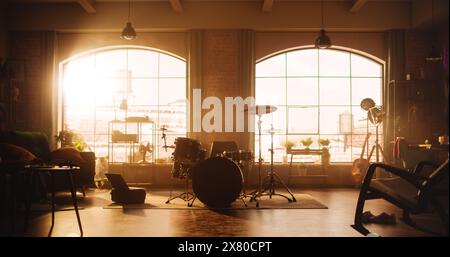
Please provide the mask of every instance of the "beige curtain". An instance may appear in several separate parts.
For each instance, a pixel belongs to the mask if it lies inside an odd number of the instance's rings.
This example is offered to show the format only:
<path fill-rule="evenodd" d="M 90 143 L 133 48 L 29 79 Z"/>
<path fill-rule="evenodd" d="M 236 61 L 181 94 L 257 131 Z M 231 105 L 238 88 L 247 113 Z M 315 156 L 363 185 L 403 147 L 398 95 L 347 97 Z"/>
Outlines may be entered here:
<path fill-rule="evenodd" d="M 239 63 L 241 95 L 244 99 L 249 96 L 255 97 L 255 36 L 255 32 L 252 30 L 242 30 L 239 35 L 240 59 L 239 57 L 240 62 Z M 240 144 L 245 150 L 249 150 L 253 151 L 254 139 L 254 132 L 245 132 L 241 134 L 240 140 L 241 140 Z M 246 124 L 247 129 L 249 124 Z M 254 119 L 252 122 L 254 123 Z"/>
<path fill-rule="evenodd" d="M 43 31 L 40 33 L 41 49 L 41 90 L 41 108 L 40 113 L 41 131 L 45 133 L 49 138 L 50 146 L 54 147 L 56 144 L 54 136 L 57 134 L 57 103 L 58 101 L 56 91 L 56 71 L 55 73 L 56 67 L 56 31 Z"/>
<path fill-rule="evenodd" d="M 203 65 L 202 63 L 203 57 L 202 53 L 203 41 L 203 30 L 192 30 L 187 33 L 187 86 L 188 108 L 188 137 L 202 141 L 202 133 L 197 132 L 193 132 L 193 105 L 192 90 L 195 88 L 202 89 L 203 85 L 203 74 L 202 69 Z"/>
<path fill-rule="evenodd" d="M 398 98 L 396 87 L 399 81 L 403 80 L 405 67 L 405 30 L 391 30 L 386 33 L 386 48 L 387 52 L 386 55 L 387 59 L 386 66 L 386 80 L 383 92 L 384 96 L 384 104 L 386 108 L 386 117 L 384 129 L 384 147 L 388 161 L 392 158 L 392 152 L 393 142 L 398 134 L 401 116 L 400 118 L 396 109 L 400 104 L 394 97 Z"/>

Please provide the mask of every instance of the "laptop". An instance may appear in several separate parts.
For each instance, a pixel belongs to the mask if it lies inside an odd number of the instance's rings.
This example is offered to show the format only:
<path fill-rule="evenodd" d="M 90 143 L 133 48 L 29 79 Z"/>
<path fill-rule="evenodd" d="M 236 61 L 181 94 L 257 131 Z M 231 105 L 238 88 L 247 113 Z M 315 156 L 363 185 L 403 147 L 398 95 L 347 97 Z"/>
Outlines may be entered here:
<path fill-rule="evenodd" d="M 121 175 L 117 174 L 111 174 L 107 173 L 106 176 L 110 182 L 113 188 L 117 190 L 129 190 L 129 188 L 127 184 Z"/>

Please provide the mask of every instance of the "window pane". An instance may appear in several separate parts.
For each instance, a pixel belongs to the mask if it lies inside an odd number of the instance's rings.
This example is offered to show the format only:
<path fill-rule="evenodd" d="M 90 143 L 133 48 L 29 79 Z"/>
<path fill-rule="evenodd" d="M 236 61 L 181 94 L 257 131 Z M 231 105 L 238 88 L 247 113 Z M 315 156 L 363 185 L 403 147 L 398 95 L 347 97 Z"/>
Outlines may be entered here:
<path fill-rule="evenodd" d="M 157 143 L 155 135 L 156 131 L 151 129 L 160 127 L 159 122 L 163 122 L 172 130 L 181 135 L 185 135 L 187 122 L 186 101 L 186 76 L 185 62 L 171 56 L 156 52 L 138 49 L 119 49 L 99 52 L 75 59 L 66 64 L 63 71 L 64 117 L 63 125 L 83 136 L 91 150 L 95 151 L 97 156 L 106 156 L 115 157 L 109 161 L 120 162 L 133 160 L 138 162 L 142 157 L 138 150 L 137 143 L 133 154 L 129 144 L 114 144 L 114 156 L 108 150 L 109 130 L 119 130 L 124 133 L 136 134 L 137 128 L 137 123 L 115 124 L 114 128 L 109 126 L 112 120 L 123 120 L 128 117 L 142 117 L 147 116 L 158 124 L 143 123 L 141 127 L 140 143 Z M 119 109 L 123 100 L 127 100 L 127 111 Z M 156 149 L 160 145 L 152 145 Z"/>
<path fill-rule="evenodd" d="M 286 74 L 286 69 L 285 64 L 286 60 L 286 56 L 285 54 L 282 54 L 275 56 L 265 60 L 256 64 L 256 77 L 284 77 Z"/>
<path fill-rule="evenodd" d="M 287 76 L 318 76 L 318 49 L 308 49 L 306 50 L 293 51 L 287 53 Z"/>
<path fill-rule="evenodd" d="M 352 78 L 352 105 L 359 105 L 361 101 L 365 98 L 372 98 L 378 106 L 382 104 L 381 98 L 381 94 L 382 78 Z"/>
<path fill-rule="evenodd" d="M 96 56 L 96 74 L 98 77 L 121 78 L 127 78 L 127 55 L 126 51 L 122 50 L 114 50 L 110 51 L 99 52 Z"/>
<path fill-rule="evenodd" d="M 133 89 L 133 93 L 130 97 L 130 104 L 137 105 L 157 105 L 158 103 L 158 80 L 156 79 L 133 79 L 132 82 Z"/>
<path fill-rule="evenodd" d="M 171 133 L 182 133 L 186 131 L 187 118 L 186 111 L 186 107 L 182 108 L 181 106 L 160 106 L 159 109 L 159 124 L 163 125 L 165 127 L 170 130 Z"/>
<path fill-rule="evenodd" d="M 159 94 L 159 104 L 162 105 L 172 104 L 176 102 L 185 101 L 186 99 L 186 81 L 184 78 L 180 79 L 176 79 L 174 78 L 172 79 L 160 79 Z"/>
<path fill-rule="evenodd" d="M 65 77 L 63 80 L 64 85 L 63 86 L 64 104 L 71 106 L 94 106 L 95 102 L 95 93 L 93 94 L 91 90 L 94 86 L 96 81 L 91 78 L 81 78 L 73 79 L 70 77 Z M 85 93 L 90 91 L 90 93 L 88 94 Z"/>
<path fill-rule="evenodd" d="M 156 78 L 158 75 L 158 53 L 146 50 L 138 50 L 134 49 L 132 50 L 128 50 L 128 68 L 130 71 L 132 77 L 149 77 Z"/>
<path fill-rule="evenodd" d="M 340 128 L 340 120 L 341 114 L 349 113 L 351 108 L 347 107 L 320 107 L 320 133 L 323 134 L 340 134 L 341 132 L 339 128 Z"/>
<path fill-rule="evenodd" d="M 263 105 L 285 105 L 286 99 L 286 79 L 282 78 L 256 78 L 256 86 L 258 89 L 256 92 L 256 104 Z"/>
<path fill-rule="evenodd" d="M 286 129 L 286 109 L 287 108 L 278 106 L 278 107 L 277 111 L 273 112 L 274 113 L 266 114 L 261 116 L 262 126 L 262 133 L 266 133 L 270 130 L 272 125 L 273 125 L 274 130 L 278 133 L 285 133 Z M 257 115 L 255 118 L 255 132 L 258 133 L 258 127 L 257 125 L 258 119 Z"/>
<path fill-rule="evenodd" d="M 120 103 L 122 99 L 126 98 L 127 92 L 126 87 L 127 89 L 127 80 L 125 79 L 98 78 L 92 83 L 90 89 L 81 90 L 79 89 L 76 91 L 87 96 L 86 92 L 93 92 L 95 94 L 89 93 L 95 97 L 95 103 L 97 106 L 104 105 L 114 105 L 115 100 Z"/>
<path fill-rule="evenodd" d="M 318 105 L 318 78 L 287 78 L 287 88 L 288 86 L 287 103 L 289 105 Z"/>
<path fill-rule="evenodd" d="M 330 135 L 325 137 L 330 140 L 330 144 L 329 148 L 330 154 L 330 161 L 333 162 L 351 162 L 352 160 L 351 156 L 352 150 L 352 149 L 349 144 L 350 144 L 351 140 L 351 135 Z M 323 135 L 321 138 L 325 138 Z"/>
<path fill-rule="evenodd" d="M 286 139 L 286 135 L 280 134 L 276 134 L 273 138 L 274 142 L 273 143 L 275 149 L 274 156 L 274 162 L 282 162 L 282 155 L 286 152 L 283 148 L 282 144 Z M 271 146 L 271 136 L 266 134 L 265 134 L 261 136 L 261 155 L 263 159 L 264 162 L 270 162 L 270 152 L 269 150 Z M 257 134 L 255 137 L 255 159 L 257 163 L 259 156 L 259 137 Z"/>
<path fill-rule="evenodd" d="M 346 78 L 320 78 L 319 82 L 320 94 L 320 105 L 350 105 L 350 80 Z"/>
<path fill-rule="evenodd" d="M 76 131 L 83 133 L 94 133 L 94 129 L 95 121 L 94 112 L 92 112 L 92 108 L 85 108 L 77 106 L 75 107 L 69 107 L 67 106 L 64 111 L 65 111 L 66 124 L 68 129 Z"/>
<path fill-rule="evenodd" d="M 280 145 L 287 139 L 295 140 L 300 148 L 299 140 L 306 137 L 312 137 L 314 141 L 312 147 L 319 147 L 316 140 L 326 138 L 330 140 L 331 162 L 351 162 L 361 151 L 362 144 L 367 130 L 374 135 L 376 127 L 372 124 L 367 127 L 367 112 L 362 110 L 359 106 L 361 99 L 368 97 L 372 98 L 378 105 L 382 105 L 382 65 L 368 58 L 344 51 L 328 49 L 323 50 L 311 49 L 302 49 L 281 54 L 265 60 L 257 64 L 256 89 L 256 104 L 271 104 L 279 107 L 279 111 L 263 118 L 263 129 L 266 133 L 271 123 L 278 127 L 288 128 L 285 136 L 282 131 L 277 131 L 275 146 Z M 301 156 L 293 161 L 302 162 L 320 163 L 320 156 Z M 281 160 L 285 154 L 285 151 L 275 151 L 274 161 Z M 270 144 L 270 137 L 266 136 L 263 140 L 263 148 L 268 148 L 267 144 Z M 278 125 L 283 122 L 287 123 L 285 127 Z M 380 138 L 382 138 L 382 127 L 380 126 Z M 265 158 L 271 156 L 263 151 Z M 371 142 L 376 139 L 371 138 Z"/>
<path fill-rule="evenodd" d="M 183 61 L 177 58 L 167 55 L 160 54 L 160 65 L 159 69 L 160 69 L 159 73 L 160 77 L 178 77 L 178 78 L 187 76 L 186 75 L 186 63 Z"/>
<path fill-rule="evenodd" d="M 378 63 L 371 60 L 362 56 L 354 54 L 351 54 L 351 68 L 352 76 L 355 77 L 382 77 L 382 66 Z"/>
<path fill-rule="evenodd" d="M 350 54 L 342 51 L 330 50 L 319 50 L 319 72 L 320 76 L 350 76 Z"/>
<path fill-rule="evenodd" d="M 85 79 L 92 78 L 95 76 L 95 59 L 94 55 L 88 55 L 90 56 L 81 57 L 67 63 L 64 67 L 64 78 L 70 81 L 81 79 Z M 79 74 L 83 74 L 85 76 L 80 77 L 79 78 Z"/>
<path fill-rule="evenodd" d="M 354 124 L 353 133 L 356 134 L 366 134 L 367 130 L 368 123 L 367 122 L 367 111 L 366 111 L 362 109 L 358 106 L 354 106 L 353 108 L 352 106 L 352 112 L 354 119 Z"/>
<path fill-rule="evenodd" d="M 318 107 L 306 107 L 304 108 L 289 108 L 289 133 L 318 133 Z"/>

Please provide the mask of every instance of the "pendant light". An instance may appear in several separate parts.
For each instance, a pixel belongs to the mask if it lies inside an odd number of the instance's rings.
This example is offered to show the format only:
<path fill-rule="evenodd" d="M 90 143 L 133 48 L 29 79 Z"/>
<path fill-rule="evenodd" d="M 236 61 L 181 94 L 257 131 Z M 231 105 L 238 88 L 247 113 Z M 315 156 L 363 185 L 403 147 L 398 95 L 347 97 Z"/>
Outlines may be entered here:
<path fill-rule="evenodd" d="M 319 36 L 316 38 L 315 42 L 315 46 L 316 48 L 325 49 L 331 47 L 331 42 L 330 38 L 326 35 L 326 33 L 324 29 L 324 1 L 322 0 L 321 3 L 321 28 Z"/>
<path fill-rule="evenodd" d="M 433 36 L 433 42 L 429 53 L 426 58 L 426 61 L 433 62 L 437 62 L 442 60 L 442 57 L 439 50 L 435 45 L 436 41 L 435 39 L 434 22 L 434 1 L 435 0 L 431 1 L 431 23 L 431 28 Z"/>
<path fill-rule="evenodd" d="M 128 20 L 125 27 L 122 32 L 121 37 L 122 38 L 128 40 L 132 40 L 136 38 L 136 32 L 132 25 L 132 24 L 130 21 L 130 14 L 131 4 L 131 0 L 129 0 L 128 5 Z"/>

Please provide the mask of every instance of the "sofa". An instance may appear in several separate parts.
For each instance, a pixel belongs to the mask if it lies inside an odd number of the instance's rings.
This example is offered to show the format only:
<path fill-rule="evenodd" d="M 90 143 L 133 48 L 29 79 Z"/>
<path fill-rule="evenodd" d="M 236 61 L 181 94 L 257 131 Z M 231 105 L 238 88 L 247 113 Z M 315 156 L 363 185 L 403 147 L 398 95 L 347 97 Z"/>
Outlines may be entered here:
<path fill-rule="evenodd" d="M 46 164 L 60 164 L 62 160 L 55 162 L 54 157 L 52 161 L 52 152 L 49 145 L 49 141 L 47 135 L 41 132 L 27 131 L 6 131 L 4 132 L 0 132 L 0 143 L 18 146 L 27 150 L 37 157 L 42 162 Z M 84 188 L 94 186 L 95 164 L 95 154 L 92 152 L 78 152 L 82 159 L 82 160 L 79 164 L 81 171 L 74 175 L 74 180 L 76 188 L 81 190 L 84 194 Z M 68 188 L 68 182 L 66 176 L 55 176 L 55 190 L 62 190 Z M 44 177 L 44 186 L 46 186 L 48 180 Z"/>

